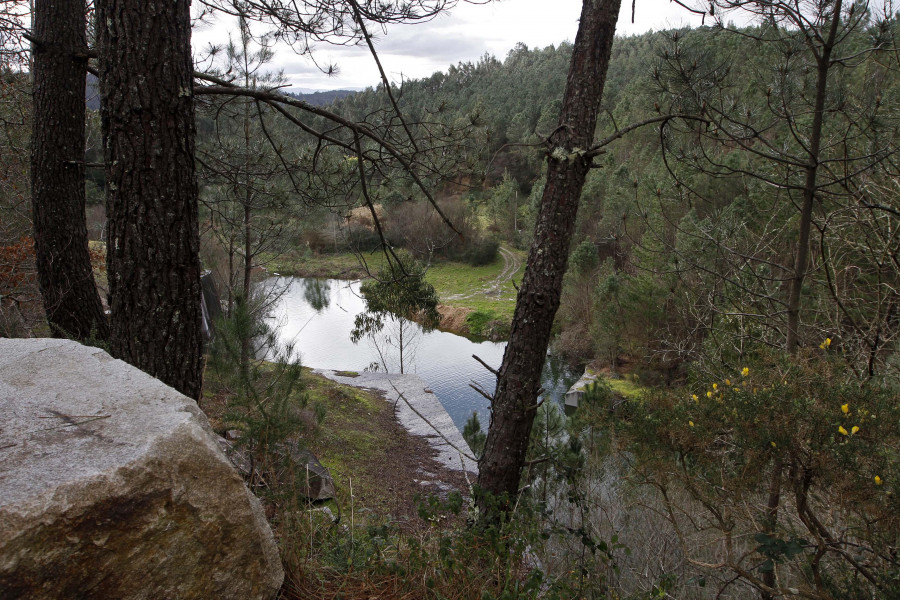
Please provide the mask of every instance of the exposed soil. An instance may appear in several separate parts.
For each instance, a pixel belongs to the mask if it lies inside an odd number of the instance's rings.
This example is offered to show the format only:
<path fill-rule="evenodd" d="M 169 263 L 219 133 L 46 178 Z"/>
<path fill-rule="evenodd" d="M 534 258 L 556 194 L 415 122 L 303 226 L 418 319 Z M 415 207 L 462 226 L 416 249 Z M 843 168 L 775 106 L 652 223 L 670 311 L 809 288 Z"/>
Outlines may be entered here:
<path fill-rule="evenodd" d="M 466 320 L 467 316 L 472 312 L 472 309 L 441 304 L 437 307 L 441 317 L 439 329 L 459 335 L 466 336 L 470 334 L 469 327 Z"/>
<path fill-rule="evenodd" d="M 504 247 L 500 247 L 499 251 L 504 262 L 504 266 L 500 274 L 481 288 L 466 294 L 456 294 L 445 297 L 448 301 L 468 299 L 478 296 L 486 296 L 497 297 L 501 295 L 502 291 L 501 289 L 502 285 L 510 281 L 521 266 L 521 262 L 515 254 Z"/>

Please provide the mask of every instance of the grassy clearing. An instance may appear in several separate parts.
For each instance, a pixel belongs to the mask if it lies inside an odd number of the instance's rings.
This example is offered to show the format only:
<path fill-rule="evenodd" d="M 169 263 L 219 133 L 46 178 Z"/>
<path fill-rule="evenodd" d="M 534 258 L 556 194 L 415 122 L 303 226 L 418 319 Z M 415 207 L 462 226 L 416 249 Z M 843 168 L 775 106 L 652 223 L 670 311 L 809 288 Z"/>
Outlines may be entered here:
<path fill-rule="evenodd" d="M 615 393 L 629 400 L 640 400 L 649 389 L 629 379 L 618 379 L 604 378 L 604 380 Z"/>
<path fill-rule="evenodd" d="M 435 288 L 444 303 L 454 306 L 462 307 L 487 316 L 488 320 L 500 320 L 507 323 L 511 321 L 515 309 L 516 291 L 510 280 L 502 284 L 498 288 L 499 293 L 486 294 L 482 292 L 502 273 L 504 266 L 504 259 L 500 255 L 489 265 L 474 267 L 463 263 L 449 262 L 434 263 L 428 272 L 427 279 Z M 513 281 L 520 282 L 524 271 L 524 252 L 514 251 L 519 258 L 521 265 L 513 276 Z M 450 299 L 454 296 L 472 296 L 466 298 Z"/>
<path fill-rule="evenodd" d="M 448 261 L 435 262 L 430 265 L 425 279 L 434 286 L 443 304 L 471 311 L 468 321 L 470 332 L 476 335 L 486 335 L 497 329 L 508 328 L 515 310 L 516 291 L 510 280 L 506 281 L 490 293 L 485 293 L 504 270 L 505 262 L 499 254 L 491 264 L 476 267 L 463 263 Z M 280 275 L 345 279 L 363 278 L 367 276 L 366 267 L 372 271 L 377 270 L 384 262 L 383 254 L 378 253 L 362 255 L 366 265 L 361 264 L 360 257 L 351 253 L 329 254 L 303 257 L 293 253 L 287 253 L 265 262 L 269 271 Z M 513 276 L 513 280 L 520 282 L 524 272 L 525 252 L 513 250 L 520 262 L 520 266 Z"/>

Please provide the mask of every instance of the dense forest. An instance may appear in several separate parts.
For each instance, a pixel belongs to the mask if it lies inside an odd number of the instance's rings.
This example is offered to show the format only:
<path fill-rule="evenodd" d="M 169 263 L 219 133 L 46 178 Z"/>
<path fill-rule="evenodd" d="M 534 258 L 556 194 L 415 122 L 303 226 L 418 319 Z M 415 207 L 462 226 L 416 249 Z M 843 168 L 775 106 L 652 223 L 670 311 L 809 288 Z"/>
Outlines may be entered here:
<path fill-rule="evenodd" d="M 600 360 L 615 369 L 619 360 L 637 361 L 650 377 L 672 382 L 686 364 L 734 365 L 746 345 L 778 346 L 786 326 L 786 290 L 792 239 L 797 235 L 798 200 L 791 195 L 802 185 L 803 137 L 809 132 L 813 84 L 811 62 L 783 39 L 765 46 L 757 40 L 775 36 L 764 29 L 744 29 L 737 35 L 711 27 L 619 38 L 614 46 L 597 135 L 609 135 L 655 116 L 689 111 L 710 120 L 698 126 L 650 125 L 630 132 L 596 160 L 582 196 L 570 270 L 559 321 L 558 347 L 576 361 Z M 889 54 L 873 53 L 850 64 L 837 64 L 825 98 L 830 110 L 819 159 L 825 166 L 816 185 L 817 202 L 811 216 L 814 234 L 809 281 L 805 282 L 802 345 L 815 348 L 824 338 L 840 339 L 847 364 L 859 377 L 892 377 L 895 328 L 891 278 L 883 261 L 892 253 L 893 209 L 890 203 L 895 125 L 892 107 L 898 93 L 896 71 Z M 571 45 L 532 50 L 520 44 L 502 62 L 490 56 L 405 84 L 395 92 L 404 111 L 420 119 L 433 114 L 448 122 L 473 122 L 482 153 L 466 183 L 446 189 L 480 215 L 496 238 L 527 249 L 544 180 L 542 174 L 543 143 L 557 124 Z M 371 89 L 341 101 L 338 109 L 357 118 L 384 109 L 385 97 Z M 861 49 L 876 32 L 858 31 L 843 44 Z M 852 192 L 874 194 L 862 200 Z"/>
<path fill-rule="evenodd" d="M 60 313 L 40 245 L 43 183 L 34 158 L 42 129 L 40 66 L 12 49 L 0 56 L 0 336 L 57 335 L 99 343 L 196 399 L 201 387 L 199 329 L 165 340 L 166 347 L 189 345 L 175 369 L 150 338 L 184 316 L 180 302 L 199 295 L 198 265 L 215 274 L 222 288 L 223 332 L 208 363 L 218 379 L 228 370 L 257 453 L 268 449 L 268 436 L 289 435 L 271 414 L 285 414 L 287 391 L 257 416 L 252 400 L 272 373 L 254 362 L 266 305 L 255 284 L 272 261 L 312 264 L 329 255 L 356 252 L 365 262 L 381 251 L 386 265 L 373 275 L 371 306 L 437 323 L 435 291 L 421 283 L 427 267 L 445 260 L 480 266 L 496 261 L 500 247 L 530 252 L 497 386 L 488 434 L 466 431 L 472 450 L 481 456 L 472 523 L 427 549 L 370 527 L 362 577 L 425 570 L 429 597 L 779 598 L 888 598 L 900 595 L 900 402 L 900 138 L 900 25 L 890 6 L 761 0 L 740 5 L 756 20 L 615 38 L 607 57 L 600 42 L 616 20 L 586 11 L 577 41 L 538 49 L 520 43 L 504 57 L 489 56 L 419 79 L 352 92 L 284 96 L 281 75 L 272 72 L 273 44 L 293 23 L 250 2 L 243 6 L 231 41 L 165 93 L 174 106 L 193 80 L 193 111 L 173 126 L 193 141 L 171 147 L 196 174 L 173 170 L 160 189 L 181 177 L 184 213 L 170 218 L 168 204 L 129 205 L 128 173 L 110 140 L 128 130 L 125 66 L 102 60 L 117 53 L 114 39 L 98 38 L 101 109 L 87 102 L 81 184 L 89 262 L 110 315 L 109 331 L 95 304 L 84 322 Z M 188 253 L 165 264 L 195 274 L 170 296 L 177 313 L 142 322 L 149 309 L 121 290 L 123 267 L 139 276 L 174 245 Z M 537 378 L 547 350 L 542 337 L 573 364 L 604 374 L 571 417 L 542 400 Z M 406 12 L 366 12 L 354 1 L 334 13 L 354 25 L 349 39 L 368 41 L 365 24 L 404 20 Z M 154 243 L 134 227 L 137 213 L 171 236 Z M 272 38 L 251 34 L 253 18 L 275 27 Z M 435 500 L 422 509 L 428 515 L 450 509 Z M 298 369 L 284 380 L 301 387 Z"/>

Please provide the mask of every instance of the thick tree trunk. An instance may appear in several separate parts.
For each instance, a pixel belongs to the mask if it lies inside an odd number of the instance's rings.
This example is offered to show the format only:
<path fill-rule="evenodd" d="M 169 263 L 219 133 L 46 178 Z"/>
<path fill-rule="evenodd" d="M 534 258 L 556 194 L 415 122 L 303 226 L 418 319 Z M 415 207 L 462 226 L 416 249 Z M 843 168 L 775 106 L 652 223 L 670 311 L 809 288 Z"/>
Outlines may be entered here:
<path fill-rule="evenodd" d="M 97 2 L 97 24 L 105 156 L 108 187 L 108 265 L 111 301 L 111 351 L 118 356 L 196 400 L 200 394 L 202 354 L 198 212 L 198 193 L 194 162 L 194 134 L 189 0 L 146 2 L 139 0 L 101 0 Z"/>
<path fill-rule="evenodd" d="M 34 7 L 33 36 L 36 40 L 33 55 L 33 127 L 31 145 L 31 170 L 33 215 L 36 261 L 42 298 L 53 336 L 84 340 L 90 337 L 106 339 L 108 327 L 91 268 L 85 214 L 85 85 L 87 57 L 85 0 L 37 0 Z"/>
<path fill-rule="evenodd" d="M 537 406 L 541 372 L 546 356 L 553 321 L 560 302 L 561 289 L 580 197 L 591 160 L 582 154 L 592 145 L 621 0 L 584 0 L 581 17 L 568 76 L 559 128 L 551 138 L 552 150 L 548 156 L 547 179 L 525 274 L 519 292 L 509 340 L 500 369 L 492 407 L 492 415 L 484 452 L 479 465 L 480 508 L 491 514 L 489 497 L 500 500 L 499 510 L 505 510 L 516 496 Z"/>

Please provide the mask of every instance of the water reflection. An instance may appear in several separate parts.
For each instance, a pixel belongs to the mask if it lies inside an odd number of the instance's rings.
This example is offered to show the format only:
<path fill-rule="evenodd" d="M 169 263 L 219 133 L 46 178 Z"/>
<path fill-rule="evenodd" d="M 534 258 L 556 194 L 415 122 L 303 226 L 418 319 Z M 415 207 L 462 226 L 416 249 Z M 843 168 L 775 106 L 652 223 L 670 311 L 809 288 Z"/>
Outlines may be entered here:
<path fill-rule="evenodd" d="M 308 367 L 362 372 L 375 363 L 386 363 L 391 370 L 400 371 L 389 361 L 383 361 L 375 347 L 366 343 L 352 344 L 350 337 L 356 315 L 365 310 L 365 303 L 359 294 L 359 282 L 294 278 L 275 278 L 267 281 L 266 285 L 284 285 L 286 291 L 270 316 L 274 324 L 279 325 L 279 338 L 286 343 L 293 343 L 302 363 Z M 487 341 L 478 342 L 450 333 L 436 330 L 426 333 L 419 329 L 414 360 L 403 365 L 405 372 L 418 374 L 438 397 L 460 430 L 473 411 L 477 412 L 484 428 L 490 422 L 488 401 L 468 385 L 474 383 L 492 393 L 496 384 L 494 376 L 471 356 L 476 355 L 493 368 L 499 368 L 506 344 Z M 567 389 L 578 378 L 560 359 L 549 357 L 541 380 L 547 396 L 559 402 Z"/>
<path fill-rule="evenodd" d="M 330 294 L 331 280 L 308 278 L 300 280 L 302 282 L 304 298 L 316 312 L 321 312 L 329 306 L 330 298 Z"/>

